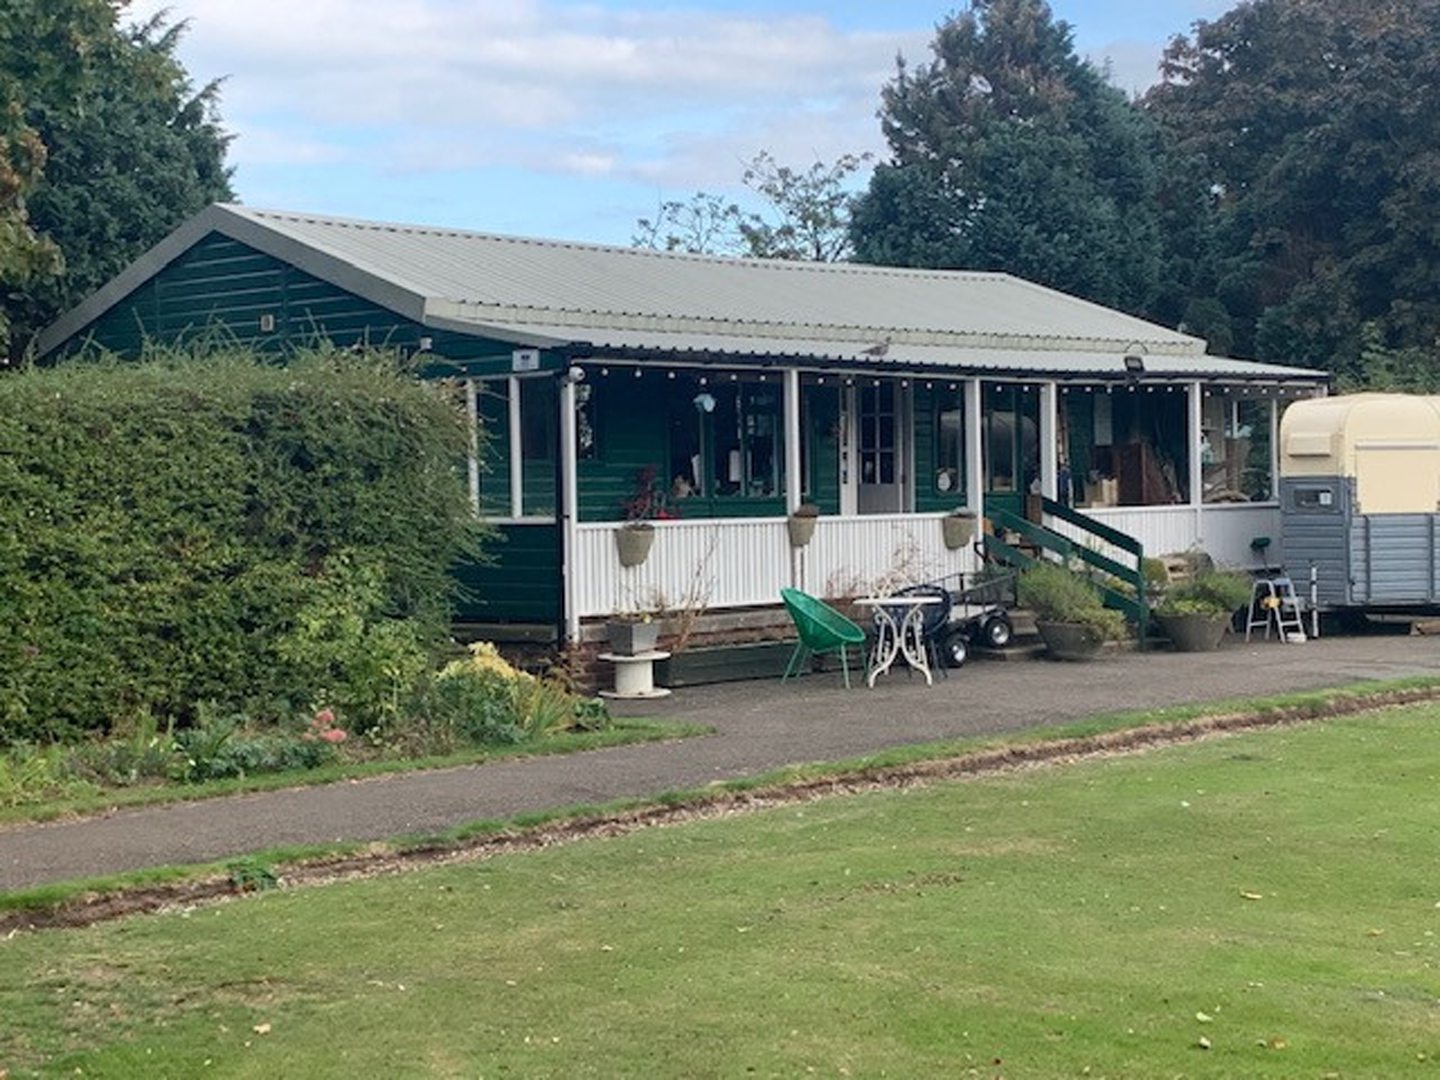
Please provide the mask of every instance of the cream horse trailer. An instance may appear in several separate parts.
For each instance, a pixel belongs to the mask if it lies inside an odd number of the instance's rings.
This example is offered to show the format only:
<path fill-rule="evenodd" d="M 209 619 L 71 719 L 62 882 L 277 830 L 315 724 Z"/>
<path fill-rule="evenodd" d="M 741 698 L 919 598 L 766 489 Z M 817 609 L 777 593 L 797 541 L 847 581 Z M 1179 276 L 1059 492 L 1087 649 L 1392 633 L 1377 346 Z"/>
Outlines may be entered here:
<path fill-rule="evenodd" d="M 1300 401 L 1287 408 L 1280 428 L 1282 524 L 1282 561 L 1301 589 L 1313 570 L 1313 599 L 1324 609 L 1421 609 L 1440 605 L 1440 398 L 1400 394 L 1362 393 Z"/>

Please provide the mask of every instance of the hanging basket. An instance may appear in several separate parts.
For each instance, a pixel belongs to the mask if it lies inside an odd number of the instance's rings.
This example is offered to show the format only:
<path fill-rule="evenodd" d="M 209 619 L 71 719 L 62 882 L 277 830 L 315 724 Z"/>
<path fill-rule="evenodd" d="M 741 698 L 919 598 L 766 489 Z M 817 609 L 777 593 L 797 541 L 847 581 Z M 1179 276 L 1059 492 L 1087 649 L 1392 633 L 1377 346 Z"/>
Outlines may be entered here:
<path fill-rule="evenodd" d="M 614 532 L 618 557 L 622 567 L 628 568 L 638 566 L 646 561 L 654 540 L 654 527 L 646 523 L 633 523 L 622 526 Z"/>
<path fill-rule="evenodd" d="M 795 513 L 790 515 L 787 520 L 787 524 L 791 546 L 795 548 L 806 547 L 813 537 L 818 519 L 816 515 Z"/>
<path fill-rule="evenodd" d="M 941 525 L 944 543 L 947 549 L 953 551 L 961 549 L 969 545 L 974 538 L 976 525 L 975 515 L 971 513 L 952 513 L 941 519 Z"/>

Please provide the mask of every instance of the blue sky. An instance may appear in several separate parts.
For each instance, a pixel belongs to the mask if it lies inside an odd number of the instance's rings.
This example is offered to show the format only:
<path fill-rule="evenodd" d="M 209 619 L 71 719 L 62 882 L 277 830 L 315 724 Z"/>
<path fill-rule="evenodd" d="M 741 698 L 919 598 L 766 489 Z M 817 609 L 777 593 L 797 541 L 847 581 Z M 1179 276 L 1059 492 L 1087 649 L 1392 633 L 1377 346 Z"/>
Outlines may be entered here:
<path fill-rule="evenodd" d="M 895 54 L 923 61 L 936 23 L 955 7 L 903 0 L 827 3 L 816 0 L 698 0 L 682 5 L 645 0 L 133 0 L 129 17 L 142 19 L 163 8 L 191 25 L 180 54 L 197 83 L 223 76 L 222 117 L 235 136 L 231 154 L 238 194 L 248 205 L 609 243 L 628 243 L 638 218 L 653 214 L 659 203 L 707 189 L 743 199 L 743 164 L 763 149 L 796 168 L 847 152 L 885 153 L 876 115 L 880 87 L 893 75 Z M 1051 0 L 1057 16 L 1071 23 L 1081 53 L 1110 65 L 1116 83 L 1133 92 L 1149 84 L 1166 39 L 1233 6 L 1226 0 Z"/>

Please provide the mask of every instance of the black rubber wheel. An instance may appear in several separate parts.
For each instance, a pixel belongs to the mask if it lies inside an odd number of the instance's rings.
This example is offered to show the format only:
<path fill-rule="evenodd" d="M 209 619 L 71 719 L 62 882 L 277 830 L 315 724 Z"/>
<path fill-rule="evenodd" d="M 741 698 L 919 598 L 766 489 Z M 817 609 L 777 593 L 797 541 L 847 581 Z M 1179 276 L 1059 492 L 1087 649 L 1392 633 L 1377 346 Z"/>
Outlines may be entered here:
<path fill-rule="evenodd" d="M 1013 628 L 1008 618 L 1004 615 L 994 615 L 985 621 L 981 631 L 982 639 L 988 647 L 998 649 L 1006 647 L 1011 641 L 1013 634 Z"/>
<path fill-rule="evenodd" d="M 957 630 L 946 637 L 943 643 L 942 655 L 946 665 L 951 668 L 961 668 L 968 657 L 969 644 L 963 632 Z"/>

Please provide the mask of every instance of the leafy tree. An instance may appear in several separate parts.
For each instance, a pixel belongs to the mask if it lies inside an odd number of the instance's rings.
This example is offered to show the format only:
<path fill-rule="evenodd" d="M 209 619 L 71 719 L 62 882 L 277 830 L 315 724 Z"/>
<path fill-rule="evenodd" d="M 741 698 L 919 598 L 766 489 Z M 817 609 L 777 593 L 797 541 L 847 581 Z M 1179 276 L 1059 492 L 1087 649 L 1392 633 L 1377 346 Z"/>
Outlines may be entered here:
<path fill-rule="evenodd" d="M 1191 263 L 1199 271 L 1185 284 L 1191 301 L 1202 299 L 1222 309 L 1233 327 L 1237 350 L 1275 360 L 1327 367 L 1353 379 L 1381 349 L 1436 362 L 1440 320 L 1440 77 L 1440 0 L 1252 0 L 1172 41 L 1163 61 L 1163 81 L 1144 98 L 1145 110 L 1161 124 L 1171 151 L 1189 182 L 1175 188 L 1181 202 L 1209 204 L 1211 252 L 1197 261 L 1180 235 L 1167 256 L 1167 266 Z"/>
<path fill-rule="evenodd" d="M 37 234 L 30 218 L 28 203 L 42 177 L 49 152 L 27 106 L 37 92 L 59 101 L 72 101 L 82 78 L 85 58 L 114 12 L 101 0 L 0 0 L 0 127 L 0 297 L 58 273 L 63 265 L 56 244 Z M 0 304 L 0 356 L 10 335 L 9 303 Z"/>
<path fill-rule="evenodd" d="M 215 118 L 218 83 L 195 90 L 175 54 L 184 26 L 167 24 L 164 14 L 133 28 L 118 21 L 123 5 L 104 0 L 0 0 L 0 101 L 6 108 L 2 138 L 10 171 L 0 168 L 0 282 L 5 286 L 0 318 L 10 325 L 9 354 L 18 358 L 35 332 L 108 279 L 208 202 L 233 198 L 224 157 L 228 139 Z"/>
<path fill-rule="evenodd" d="M 910 69 L 901 58 L 895 79 L 882 91 L 881 119 L 893 160 L 878 167 L 854 214 L 851 231 L 858 259 L 876 263 L 1008 271 L 1096 301 L 1134 311 L 1144 309 L 1156 289 L 1159 265 L 1154 134 L 1148 121 L 1075 52 L 1070 26 L 1055 19 L 1045 0 L 973 0 L 969 7 L 940 24 L 932 44 L 933 60 Z"/>
<path fill-rule="evenodd" d="M 802 172 L 780 163 L 763 150 L 745 168 L 741 181 L 765 201 L 767 213 L 746 212 L 739 204 L 714 193 L 698 192 L 688 201 L 663 201 L 654 219 L 639 219 L 632 243 L 637 247 L 705 254 L 729 254 L 749 257 L 829 262 L 845 260 L 851 253 L 849 226 L 854 197 L 846 182 L 869 161 L 870 154 L 845 154 L 832 163 L 817 161 Z"/>
<path fill-rule="evenodd" d="M 1392 348 L 1385 345 L 1383 329 L 1375 322 L 1370 320 L 1359 328 L 1359 361 L 1356 373 L 1342 375 L 1338 382 L 1341 392 L 1368 390 L 1435 394 L 1440 391 L 1440 365 L 1434 352 L 1412 347 Z"/>

